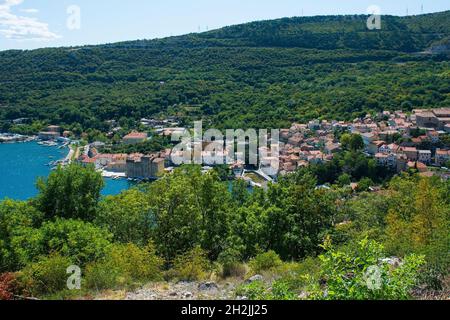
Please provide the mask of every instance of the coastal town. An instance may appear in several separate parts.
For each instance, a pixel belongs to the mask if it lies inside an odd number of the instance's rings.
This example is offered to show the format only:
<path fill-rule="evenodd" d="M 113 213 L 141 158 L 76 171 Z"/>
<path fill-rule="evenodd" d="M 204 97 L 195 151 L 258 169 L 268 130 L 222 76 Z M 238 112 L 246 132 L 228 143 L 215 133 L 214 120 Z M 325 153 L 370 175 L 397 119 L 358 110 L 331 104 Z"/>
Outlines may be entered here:
<path fill-rule="evenodd" d="M 450 133 L 450 108 L 424 110 L 418 109 L 410 113 L 401 111 L 391 112 L 387 111 L 374 115 L 368 115 L 350 122 L 340 121 L 315 120 L 304 124 L 295 123 L 288 129 L 280 129 L 279 158 L 279 169 L 276 174 L 268 175 L 261 170 L 261 160 L 258 166 L 249 166 L 237 159 L 228 165 L 234 177 L 244 179 L 252 186 L 260 187 L 277 180 L 278 176 L 282 176 L 293 172 L 300 168 L 315 164 L 325 163 L 332 160 L 338 152 L 342 151 L 342 145 L 339 136 L 343 133 L 359 134 L 364 142 L 364 152 L 366 156 L 375 159 L 378 165 L 399 173 L 410 169 L 417 170 L 421 175 L 428 176 L 438 175 L 446 179 L 450 178 L 450 171 L 446 168 L 450 160 L 450 148 L 448 144 Z M 15 142 L 38 140 L 40 144 L 50 146 L 69 147 L 69 153 L 65 159 L 51 163 L 52 166 L 69 164 L 74 161 L 87 165 L 92 165 L 107 178 L 116 179 L 127 179 L 135 181 L 154 180 L 171 171 L 176 167 L 172 160 L 172 147 L 150 153 L 116 153 L 102 152 L 108 147 L 106 143 L 97 141 L 81 145 L 78 140 L 71 140 L 71 132 L 62 130 L 59 126 L 51 125 L 34 137 L 6 134 L 0 135 L 0 142 Z M 141 132 L 134 131 L 122 137 L 121 144 L 129 146 L 142 144 L 152 139 L 151 132 L 155 135 L 169 137 L 176 133 L 181 136 L 191 130 L 180 126 L 176 119 L 171 118 L 166 120 L 142 119 L 140 123 L 147 128 L 148 132 Z M 205 172 L 213 169 L 213 165 L 203 166 Z M 201 156 L 206 157 L 211 155 L 204 150 Z M 121 129 L 115 126 L 111 132 Z M 225 152 L 221 155 L 225 158 L 229 155 Z"/>

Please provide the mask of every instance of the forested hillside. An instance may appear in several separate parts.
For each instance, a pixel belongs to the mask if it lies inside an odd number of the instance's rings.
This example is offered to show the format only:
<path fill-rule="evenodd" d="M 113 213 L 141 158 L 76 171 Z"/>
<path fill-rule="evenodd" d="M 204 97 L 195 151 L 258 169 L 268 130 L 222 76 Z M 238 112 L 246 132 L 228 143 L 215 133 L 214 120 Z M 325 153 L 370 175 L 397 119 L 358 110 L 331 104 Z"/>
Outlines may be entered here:
<path fill-rule="evenodd" d="M 25 117 L 82 129 L 95 128 L 103 131 L 108 129 L 105 121 L 111 119 L 138 119 L 142 117 L 177 115 L 187 123 L 195 119 L 204 118 L 217 127 L 284 127 L 295 121 L 304 121 L 315 118 L 351 119 L 371 111 L 449 106 L 450 66 L 448 53 L 439 44 L 447 43 L 450 35 L 450 11 L 441 13 L 409 17 L 382 17 L 382 30 L 369 31 L 366 27 L 367 16 L 333 16 L 283 19 L 250 23 L 202 33 L 164 39 L 136 41 L 97 46 L 0 52 L 0 130 L 9 130 L 11 125 L 8 120 Z M 439 46 L 440 50 L 428 50 Z"/>

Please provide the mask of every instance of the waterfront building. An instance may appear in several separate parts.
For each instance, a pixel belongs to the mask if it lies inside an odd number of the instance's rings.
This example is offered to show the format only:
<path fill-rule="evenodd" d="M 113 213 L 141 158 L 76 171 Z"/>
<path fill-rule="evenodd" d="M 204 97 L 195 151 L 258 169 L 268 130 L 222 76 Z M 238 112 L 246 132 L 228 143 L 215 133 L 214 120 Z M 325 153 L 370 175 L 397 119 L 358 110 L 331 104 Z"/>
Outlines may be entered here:
<path fill-rule="evenodd" d="M 55 140 L 59 138 L 60 137 L 60 133 L 58 132 L 42 131 L 44 132 L 39 132 L 38 137 L 41 140 L 47 141 L 50 140 Z"/>
<path fill-rule="evenodd" d="M 61 131 L 61 127 L 59 126 L 53 125 L 51 125 L 47 127 L 47 132 L 49 132 L 60 133 Z"/>
<path fill-rule="evenodd" d="M 165 159 L 160 157 L 157 154 L 151 155 L 134 154 L 129 156 L 126 161 L 126 173 L 127 177 L 131 178 L 146 179 L 156 179 L 161 176 L 164 172 L 165 164 Z"/>

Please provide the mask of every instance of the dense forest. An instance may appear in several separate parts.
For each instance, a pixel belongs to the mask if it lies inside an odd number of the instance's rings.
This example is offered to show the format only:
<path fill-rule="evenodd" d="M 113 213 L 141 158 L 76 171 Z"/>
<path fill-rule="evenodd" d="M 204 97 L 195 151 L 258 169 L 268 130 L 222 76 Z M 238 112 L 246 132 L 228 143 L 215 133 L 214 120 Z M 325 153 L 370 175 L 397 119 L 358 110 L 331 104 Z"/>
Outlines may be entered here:
<path fill-rule="evenodd" d="M 134 41 L 96 46 L 0 52 L 0 131 L 16 131 L 9 120 L 24 117 L 39 123 L 55 123 L 80 132 L 88 129 L 109 130 L 108 119 L 121 119 L 123 123 L 132 123 L 142 117 L 164 117 L 176 114 L 186 125 L 195 119 L 204 119 L 206 124 L 220 128 L 273 127 L 284 127 L 295 121 L 304 121 L 316 118 L 347 120 L 375 111 L 449 106 L 450 80 L 448 50 L 448 41 L 450 34 L 450 11 L 440 13 L 408 17 L 382 16 L 382 30 L 368 30 L 366 24 L 367 16 L 336 16 L 289 18 L 244 24 L 207 32 L 163 39 Z"/>

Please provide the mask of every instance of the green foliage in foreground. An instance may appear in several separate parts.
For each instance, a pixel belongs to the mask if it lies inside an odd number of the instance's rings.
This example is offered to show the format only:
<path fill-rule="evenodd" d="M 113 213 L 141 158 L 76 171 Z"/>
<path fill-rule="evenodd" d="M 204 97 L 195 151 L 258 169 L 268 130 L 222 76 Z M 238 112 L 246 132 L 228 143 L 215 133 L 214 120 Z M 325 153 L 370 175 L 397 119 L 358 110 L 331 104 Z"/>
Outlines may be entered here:
<path fill-rule="evenodd" d="M 326 283 L 325 287 L 312 290 L 312 298 L 317 299 L 342 300 L 372 300 L 407 299 L 411 298 L 410 293 L 418 281 L 420 268 L 425 264 L 424 256 L 412 255 L 405 257 L 401 265 L 396 267 L 392 266 L 385 260 L 386 256 L 383 252 L 383 246 L 375 242 L 366 240 L 362 240 L 353 250 L 343 251 L 335 249 L 329 242 L 325 242 L 324 249 L 327 251 L 319 257 L 321 261 L 321 269 L 320 276 Z"/>
<path fill-rule="evenodd" d="M 273 251 L 269 251 L 269 252 L 261 254 L 258 255 L 249 261 L 249 265 L 253 273 L 261 273 L 262 271 L 273 270 L 282 265 L 282 261 L 278 255 Z"/>
<path fill-rule="evenodd" d="M 24 293 L 29 296 L 36 296 L 54 294 L 66 289 L 67 277 L 68 279 L 67 270 L 68 267 L 73 264 L 71 259 L 69 257 L 58 254 L 53 254 L 41 258 L 36 262 L 28 265 L 23 269 L 19 275 L 19 280 L 24 288 Z"/>
<path fill-rule="evenodd" d="M 157 256 L 155 250 L 154 245 L 151 243 L 144 247 L 139 247 L 130 243 L 128 244 L 116 244 L 111 247 L 109 252 L 101 259 L 88 265 L 86 269 L 85 284 L 89 289 L 99 290 L 104 289 L 111 289 L 143 283 L 146 281 L 157 281 L 162 279 L 162 275 L 163 259 Z"/>
<path fill-rule="evenodd" d="M 310 274 L 296 274 L 296 278 L 303 279 L 307 292 L 302 295 L 293 278 L 285 277 L 275 280 L 270 287 L 259 280 L 242 286 L 237 290 L 236 294 L 254 300 L 292 300 L 296 299 L 339 300 L 399 300 L 411 298 L 410 292 L 418 282 L 421 268 L 425 264 L 424 256 L 412 255 L 408 256 L 397 266 L 390 265 L 383 251 L 383 246 L 376 242 L 365 239 L 347 249 L 339 250 L 332 246 L 328 239 L 324 245 L 325 253 L 319 256 L 320 262 L 320 272 L 315 278 Z"/>
<path fill-rule="evenodd" d="M 176 257 L 173 262 L 172 267 L 169 273 L 170 277 L 180 280 L 185 281 L 198 281 L 207 278 L 207 272 L 211 269 L 211 265 L 209 261 L 206 256 L 206 252 L 198 246 L 187 252 Z"/>
<path fill-rule="evenodd" d="M 93 170 L 85 170 L 81 165 L 72 164 L 65 168 L 58 167 L 56 171 L 51 172 L 46 181 L 39 179 L 37 186 L 39 190 L 39 195 L 37 199 L 37 207 L 46 214 L 46 219 L 51 219 L 55 217 L 79 219 L 90 221 L 94 219 L 95 215 L 96 206 L 100 198 L 100 193 L 105 184 L 102 177 Z"/>

